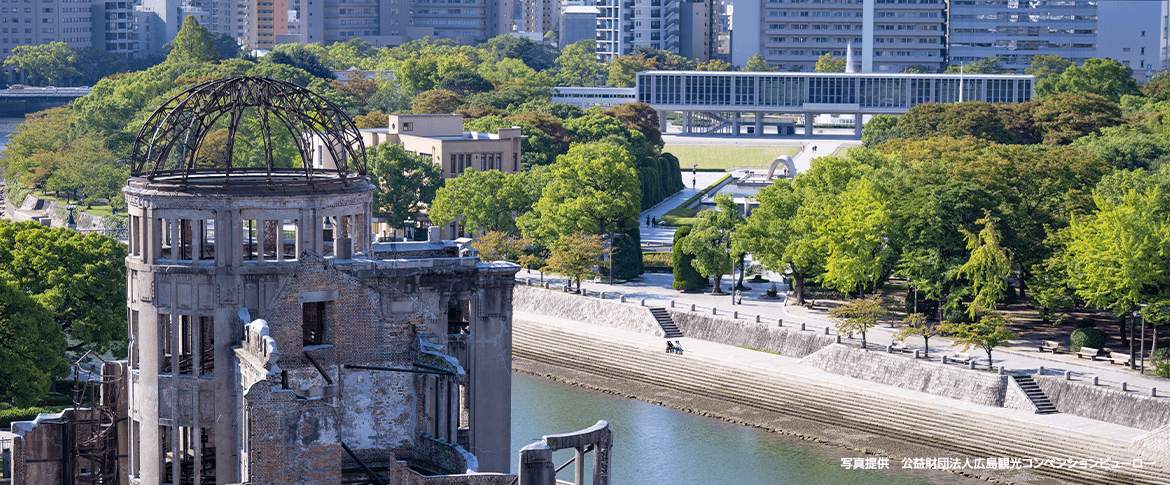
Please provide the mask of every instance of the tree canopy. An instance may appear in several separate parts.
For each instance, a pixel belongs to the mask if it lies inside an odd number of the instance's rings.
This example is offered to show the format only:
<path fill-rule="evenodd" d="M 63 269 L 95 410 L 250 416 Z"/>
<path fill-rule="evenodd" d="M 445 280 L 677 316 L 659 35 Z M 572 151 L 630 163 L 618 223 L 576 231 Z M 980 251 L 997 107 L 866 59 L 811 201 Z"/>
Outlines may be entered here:
<path fill-rule="evenodd" d="M 198 23 L 194 15 L 189 15 L 185 18 L 180 30 L 172 41 L 168 44 L 169 50 L 167 61 L 172 63 L 185 62 L 202 62 L 213 61 L 219 58 L 209 31 Z"/>

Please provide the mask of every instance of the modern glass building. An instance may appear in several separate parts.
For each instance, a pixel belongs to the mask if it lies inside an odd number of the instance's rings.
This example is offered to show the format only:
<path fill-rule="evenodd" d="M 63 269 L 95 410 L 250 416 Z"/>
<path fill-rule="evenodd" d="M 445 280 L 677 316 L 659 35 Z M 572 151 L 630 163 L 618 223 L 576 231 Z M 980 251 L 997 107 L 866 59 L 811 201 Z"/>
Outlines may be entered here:
<path fill-rule="evenodd" d="M 971 101 L 998 102 L 1021 102 L 1033 99 L 1035 79 L 1030 75 L 893 74 L 855 73 L 708 72 L 704 71 L 646 71 L 638 74 L 635 98 L 659 111 L 675 111 L 683 114 L 683 134 L 766 134 L 765 126 L 774 125 L 781 115 L 797 115 L 807 118 L 823 114 L 846 114 L 860 116 L 877 114 L 903 114 L 917 104 Z M 811 134 L 811 124 L 805 124 L 806 134 Z M 661 114 L 659 118 L 664 124 L 668 118 Z M 855 129 L 860 136 L 860 125 Z"/>

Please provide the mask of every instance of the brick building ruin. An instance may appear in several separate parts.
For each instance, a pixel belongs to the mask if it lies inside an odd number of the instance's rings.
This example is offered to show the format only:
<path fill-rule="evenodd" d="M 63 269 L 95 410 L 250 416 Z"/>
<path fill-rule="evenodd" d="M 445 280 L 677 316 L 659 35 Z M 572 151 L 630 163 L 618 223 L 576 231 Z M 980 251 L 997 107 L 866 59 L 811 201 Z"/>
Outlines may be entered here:
<path fill-rule="evenodd" d="M 372 184 L 365 177 L 364 147 L 349 117 L 323 98 L 295 85 L 267 78 L 229 78 L 201 84 L 166 102 L 144 125 L 135 144 L 126 195 L 130 227 L 128 267 L 129 360 L 104 364 L 101 382 L 91 385 L 101 404 L 14 424 L 14 483 L 223 484 L 457 483 L 494 485 L 512 482 L 510 444 L 511 299 L 517 265 L 481 262 L 472 248 L 440 239 L 434 229 L 428 242 L 373 243 L 370 232 Z M 268 136 L 264 137 L 267 159 L 246 167 L 232 150 L 236 126 L 250 112 L 264 125 L 282 123 L 293 133 L 326 136 L 338 166 L 331 170 L 313 169 L 308 135 L 292 138 L 303 160 L 294 167 L 279 167 Z M 225 125 L 231 130 L 224 163 L 210 167 L 203 142 L 208 133 Z"/>

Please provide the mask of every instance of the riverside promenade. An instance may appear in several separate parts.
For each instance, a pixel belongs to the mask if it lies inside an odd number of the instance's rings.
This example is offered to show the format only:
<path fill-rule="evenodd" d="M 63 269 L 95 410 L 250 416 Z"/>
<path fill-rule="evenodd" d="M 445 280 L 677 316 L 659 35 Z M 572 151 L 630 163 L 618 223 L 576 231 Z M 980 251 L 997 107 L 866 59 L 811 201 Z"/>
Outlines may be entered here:
<path fill-rule="evenodd" d="M 1066 394 L 1062 405 L 1071 411 L 1040 415 L 1012 376 L 884 352 L 877 344 L 865 350 L 846 338 L 838 346 L 813 317 L 792 317 L 779 301 L 751 302 L 723 314 L 718 301 L 696 299 L 710 295 L 685 295 L 697 306 L 694 312 L 678 298 L 670 311 L 682 332 L 683 355 L 668 354 L 649 306 L 669 307 L 669 294 L 625 292 L 625 303 L 607 285 L 586 284 L 587 297 L 552 288 L 517 287 L 514 303 L 513 356 L 568 369 L 551 375 L 589 374 L 612 380 L 596 387 L 647 400 L 779 431 L 801 434 L 887 457 L 897 466 L 912 466 L 926 448 L 952 461 L 941 469 L 1014 483 L 1165 484 L 1170 425 L 1165 425 L 1167 398 L 1136 397 L 1140 392 L 1106 392 L 1085 398 L 1086 385 L 1069 383 L 1053 375 L 1040 379 L 1043 387 Z M 1021 468 L 992 470 L 969 464 L 971 459 L 993 459 L 1026 462 Z M 762 315 L 760 323 L 746 311 L 771 309 L 788 318 L 782 327 Z M 697 402 L 707 399 L 731 403 L 721 411 Z M 1117 422 L 1118 418 L 1136 417 L 1134 427 Z M 658 390 L 637 391 L 639 385 L 649 385 Z M 599 299 L 601 287 L 611 291 Z"/>
<path fill-rule="evenodd" d="M 779 294 L 777 299 L 760 299 L 772 283 L 743 283 L 753 289 L 743 293 L 742 305 L 732 305 L 732 294 L 684 293 L 672 288 L 673 274 L 647 272 L 634 281 L 611 285 L 604 282 L 584 281 L 582 287 L 590 294 L 606 293 L 608 298 L 616 299 L 625 296 L 629 302 L 645 300 L 648 307 L 670 307 L 672 300 L 676 309 L 689 309 L 693 304 L 698 312 L 730 317 L 736 311 L 741 319 L 754 323 L 756 316 L 761 317 L 760 325 L 775 326 L 782 321 L 785 326 L 798 327 L 803 323 L 807 328 L 822 331 L 827 327 L 831 335 L 836 335 L 836 329 L 825 311 L 818 311 L 788 303 L 789 289 L 775 273 L 765 273 L 765 277 L 776 282 Z M 1123 366 L 1110 364 L 1107 360 L 1091 361 L 1066 352 L 1060 354 L 1040 353 L 1037 347 L 1023 341 L 993 350 L 994 365 L 1006 367 L 1009 372 L 1037 373 L 1042 366 L 1047 375 L 1062 375 L 1066 371 L 1071 371 L 1073 380 L 1090 381 L 1096 376 L 1100 385 L 1119 389 L 1124 381 L 1130 391 L 1149 394 L 1151 388 L 1157 388 L 1160 395 L 1170 400 L 1170 379 L 1142 375 Z M 871 329 L 866 335 L 868 345 L 880 350 L 891 344 L 898 329 L 882 325 Z M 934 358 L 960 351 L 962 347 L 952 347 L 952 341 L 943 337 L 932 337 L 930 341 L 930 355 Z M 541 281 L 540 272 L 523 270 L 516 275 L 519 281 Z M 987 363 L 986 353 L 973 347 L 967 351 L 986 369 Z M 925 350 L 921 337 L 909 337 L 906 342 L 910 350 Z M 558 275 L 545 274 L 544 281 L 563 287 L 568 281 Z M 721 283 L 725 291 L 734 286 L 729 274 L 725 275 Z M 851 340 L 860 342 L 860 335 L 854 335 Z"/>

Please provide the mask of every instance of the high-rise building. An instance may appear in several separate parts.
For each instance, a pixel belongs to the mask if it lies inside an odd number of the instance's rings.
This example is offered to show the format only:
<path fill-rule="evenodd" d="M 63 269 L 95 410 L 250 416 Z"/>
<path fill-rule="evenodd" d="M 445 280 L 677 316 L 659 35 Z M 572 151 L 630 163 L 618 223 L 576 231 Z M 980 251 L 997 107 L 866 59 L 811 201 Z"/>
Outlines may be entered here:
<path fill-rule="evenodd" d="M 90 0 L 40 0 L 36 2 L 17 0 L 2 0 L 0 6 L 0 63 L 12 53 L 13 48 L 24 45 L 38 45 L 56 42 L 64 42 L 75 48 L 90 48 L 93 40 L 93 24 Z M 6 68 L 9 81 L 20 82 L 19 74 L 10 68 Z"/>
<path fill-rule="evenodd" d="M 273 28 L 275 43 L 320 43 L 329 44 L 359 39 L 380 46 L 394 46 L 426 37 L 452 39 L 462 44 L 478 44 L 498 35 L 511 33 L 512 29 L 513 0 L 463 0 L 461 4 L 446 0 L 417 0 L 413 2 L 405 0 L 254 0 L 282 4 L 274 7 Z M 275 17 L 280 11 L 288 21 L 285 32 L 278 32 Z"/>
<path fill-rule="evenodd" d="M 597 27 L 598 57 L 604 62 L 617 56 L 630 54 L 636 46 L 645 46 L 677 53 L 680 45 L 680 0 L 596 0 L 598 10 Z"/>
<path fill-rule="evenodd" d="M 1170 4 L 1161 0 L 1103 0 L 1098 2 L 1097 21 L 1096 57 L 1114 59 L 1133 70 L 1134 77 L 1140 82 L 1144 82 L 1157 71 L 1170 67 Z"/>
<path fill-rule="evenodd" d="M 562 9 L 559 0 L 523 0 L 523 24 L 517 26 L 519 31 L 524 32 L 540 34 L 544 34 L 557 29 L 559 22 L 560 13 Z"/>
<path fill-rule="evenodd" d="M 840 58 L 848 57 L 846 51 L 851 44 L 861 72 L 898 72 L 910 66 L 919 65 L 938 68 L 946 64 L 946 3 L 940 0 L 747 0 L 734 3 L 732 26 L 732 64 L 743 66 L 755 54 L 760 54 L 769 66 L 783 70 L 812 71 L 818 58 L 827 53 Z"/>
<path fill-rule="evenodd" d="M 969 64 L 989 56 L 998 56 L 1006 69 L 1020 71 L 1030 66 L 1032 56 L 1042 54 L 1059 56 L 1079 63 L 1096 56 L 1098 0 L 1072 0 L 1021 2 L 996 0 L 953 0 L 951 4 L 949 32 L 950 64 Z"/>
<path fill-rule="evenodd" d="M 708 61 L 711 57 L 712 28 L 711 9 L 712 0 L 683 0 L 680 5 L 680 15 L 679 15 L 681 38 L 678 55 L 698 61 Z"/>

